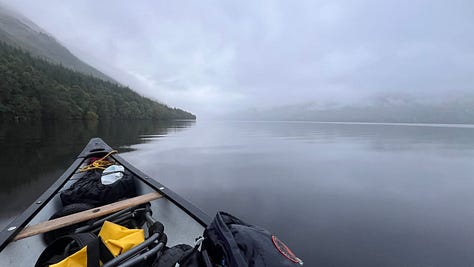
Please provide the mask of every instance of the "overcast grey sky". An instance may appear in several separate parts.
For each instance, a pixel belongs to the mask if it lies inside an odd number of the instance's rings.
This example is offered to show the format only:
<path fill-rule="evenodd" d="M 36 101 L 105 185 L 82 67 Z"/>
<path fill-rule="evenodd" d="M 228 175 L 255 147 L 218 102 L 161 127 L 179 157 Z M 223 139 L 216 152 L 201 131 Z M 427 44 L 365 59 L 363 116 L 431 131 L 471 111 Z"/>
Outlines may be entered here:
<path fill-rule="evenodd" d="M 138 92 L 173 106 L 184 108 L 203 116 L 260 106 L 266 107 L 314 101 L 349 102 L 380 94 L 405 93 L 420 97 L 444 96 L 453 92 L 473 91 L 474 77 L 474 1 L 401 0 L 261 1 L 227 1 L 215 0 L 184 1 L 50 0 L 44 1 L 22 0 L 2 1 L 29 18 L 54 36 L 74 53 Z"/>

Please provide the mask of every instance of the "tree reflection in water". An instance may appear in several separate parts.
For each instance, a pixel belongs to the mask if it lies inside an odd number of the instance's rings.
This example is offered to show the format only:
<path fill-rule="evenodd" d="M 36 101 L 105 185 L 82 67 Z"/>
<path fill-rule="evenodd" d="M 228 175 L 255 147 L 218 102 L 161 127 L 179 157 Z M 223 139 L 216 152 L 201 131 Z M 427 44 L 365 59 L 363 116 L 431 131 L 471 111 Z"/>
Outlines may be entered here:
<path fill-rule="evenodd" d="M 193 125 L 195 121 L 184 121 L 162 122 L 144 120 L 134 121 L 53 121 L 14 123 L 6 123 L 0 124 L 0 200 L 2 207 L 0 214 L 0 227 L 5 226 L 12 217 L 17 215 L 26 208 L 38 197 L 66 170 L 83 148 L 90 138 L 99 137 L 103 139 L 111 146 L 122 152 L 131 151 L 131 146 L 148 141 L 140 136 L 153 135 L 166 135 L 171 131 L 179 131 Z"/>

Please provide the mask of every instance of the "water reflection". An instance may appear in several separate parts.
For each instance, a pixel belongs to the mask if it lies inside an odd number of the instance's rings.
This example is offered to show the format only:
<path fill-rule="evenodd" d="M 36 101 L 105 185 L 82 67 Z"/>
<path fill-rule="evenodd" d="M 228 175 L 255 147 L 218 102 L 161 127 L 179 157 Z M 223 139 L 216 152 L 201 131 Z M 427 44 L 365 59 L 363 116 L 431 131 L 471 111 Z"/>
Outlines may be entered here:
<path fill-rule="evenodd" d="M 435 127 L 394 125 L 349 125 L 271 122 L 254 122 L 212 123 L 198 122 L 195 127 L 168 138 L 140 145 L 140 149 L 124 155 L 127 159 L 212 215 L 218 210 L 227 210 L 246 220 L 266 227 L 278 234 L 305 260 L 307 266 L 471 266 L 474 261 L 474 208 L 465 204 L 474 202 L 473 188 L 474 128 Z"/>
<path fill-rule="evenodd" d="M 474 208 L 469 204 L 474 202 L 474 137 L 474 127 L 335 124 L 264 122 L 207 122 L 168 124 L 157 124 L 149 122 L 125 122 L 84 125 L 83 123 L 72 122 L 64 125 L 58 124 L 33 126 L 15 125 L 0 129 L 0 168 L 3 174 L 0 196 L 3 218 L 20 211 L 46 189 L 72 161 L 91 136 L 101 136 L 113 146 L 130 152 L 122 155 L 136 166 L 176 191 L 211 215 L 218 210 L 227 210 L 250 222 L 264 226 L 276 233 L 304 259 L 307 266 L 472 266 L 474 262 Z"/>
<path fill-rule="evenodd" d="M 102 122 L 92 121 L 70 121 L 62 122 L 46 121 L 31 123 L 5 123 L 0 125 L 0 172 L 3 176 L 0 180 L 0 202 L 2 206 L 0 213 L 0 226 L 6 225 L 6 221 L 23 210 L 51 185 L 74 160 L 91 137 L 101 137 L 113 147 L 118 149 L 122 152 L 132 150 L 131 146 L 148 141 L 140 136 L 148 135 L 165 136 L 170 133 L 174 133 L 191 126 L 195 123 L 191 121 L 165 122 L 147 121 L 106 121 Z"/>
<path fill-rule="evenodd" d="M 367 142 L 375 148 L 384 148 L 379 144 L 386 144 L 393 145 L 395 149 L 399 143 L 401 149 L 417 149 L 417 145 L 429 145 L 431 144 L 470 150 L 474 148 L 474 127 L 466 127 L 466 125 L 443 125 L 403 124 L 347 124 L 325 123 L 297 122 L 235 122 L 245 135 L 257 137 L 262 136 L 299 140 L 310 142 L 312 141 L 321 143 L 346 141 Z M 224 128 L 225 123 L 221 123 Z"/>

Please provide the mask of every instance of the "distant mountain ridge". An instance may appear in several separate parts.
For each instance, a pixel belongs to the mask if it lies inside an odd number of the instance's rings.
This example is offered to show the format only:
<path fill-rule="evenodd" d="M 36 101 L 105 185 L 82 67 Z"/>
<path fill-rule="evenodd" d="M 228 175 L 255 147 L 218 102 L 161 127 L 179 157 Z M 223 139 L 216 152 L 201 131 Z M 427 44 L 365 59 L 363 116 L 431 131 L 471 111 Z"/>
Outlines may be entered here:
<path fill-rule="evenodd" d="M 292 105 L 282 106 L 267 109 L 251 110 L 235 115 L 231 119 L 248 120 L 295 121 L 343 122 L 364 122 L 387 123 L 421 123 L 474 124 L 474 94 L 470 94 L 466 93 L 439 101 L 433 101 L 416 99 L 408 96 L 385 96 L 370 100 L 364 103 L 346 105 L 338 104 L 330 104 L 310 102 Z"/>
<path fill-rule="evenodd" d="M 45 59 L 56 64 L 60 64 L 66 68 L 109 81 L 117 83 L 114 79 L 110 77 L 84 62 L 72 54 L 67 48 L 62 45 L 44 30 L 24 16 L 15 12 L 0 4 L 0 41 L 23 49 L 34 55 Z"/>

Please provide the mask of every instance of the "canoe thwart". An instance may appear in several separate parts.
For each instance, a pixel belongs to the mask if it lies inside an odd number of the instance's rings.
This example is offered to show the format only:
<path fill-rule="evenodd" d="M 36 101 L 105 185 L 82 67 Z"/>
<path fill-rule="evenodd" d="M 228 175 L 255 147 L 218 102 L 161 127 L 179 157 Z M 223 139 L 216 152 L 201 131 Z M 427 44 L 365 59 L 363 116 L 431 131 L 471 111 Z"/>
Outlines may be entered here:
<path fill-rule="evenodd" d="M 15 236 L 13 240 L 16 241 L 28 237 L 47 232 L 78 223 L 86 221 L 106 215 L 131 207 L 146 203 L 150 201 L 163 197 L 160 193 L 156 192 L 146 194 L 142 195 L 133 198 L 127 199 L 91 209 L 73 214 L 25 227 L 24 229 Z"/>

